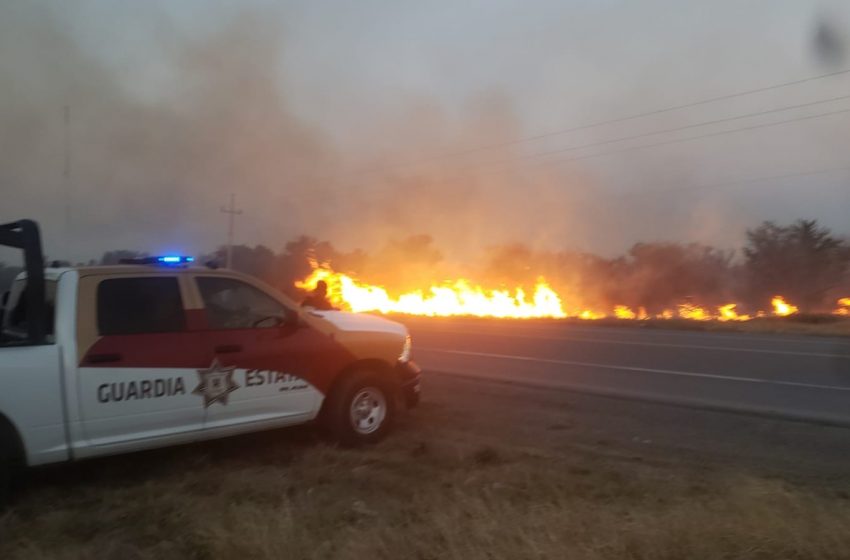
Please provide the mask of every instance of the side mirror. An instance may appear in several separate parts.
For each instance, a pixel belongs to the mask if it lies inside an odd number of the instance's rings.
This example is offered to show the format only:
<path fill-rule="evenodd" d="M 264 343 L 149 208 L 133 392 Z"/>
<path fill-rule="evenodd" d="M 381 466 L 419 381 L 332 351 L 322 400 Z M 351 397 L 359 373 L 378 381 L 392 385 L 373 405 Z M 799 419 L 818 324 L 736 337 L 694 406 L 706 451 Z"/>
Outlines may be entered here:
<path fill-rule="evenodd" d="M 295 311 L 292 311 L 287 314 L 286 320 L 279 326 L 286 329 L 291 329 L 298 330 L 296 329 L 306 328 L 308 325 L 299 312 Z"/>

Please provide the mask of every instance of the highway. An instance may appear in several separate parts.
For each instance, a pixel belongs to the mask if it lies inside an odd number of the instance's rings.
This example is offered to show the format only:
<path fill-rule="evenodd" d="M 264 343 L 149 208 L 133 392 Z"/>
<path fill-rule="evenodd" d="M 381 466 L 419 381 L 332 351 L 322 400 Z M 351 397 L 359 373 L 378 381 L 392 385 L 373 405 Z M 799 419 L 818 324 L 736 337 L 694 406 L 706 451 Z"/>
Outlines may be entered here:
<path fill-rule="evenodd" d="M 733 411 L 850 426 L 850 339 L 761 334 L 753 334 L 578 325 L 566 322 L 436 319 L 405 319 L 413 337 L 415 360 L 427 371 L 446 373 L 475 380 L 499 382 L 710 409 Z"/>

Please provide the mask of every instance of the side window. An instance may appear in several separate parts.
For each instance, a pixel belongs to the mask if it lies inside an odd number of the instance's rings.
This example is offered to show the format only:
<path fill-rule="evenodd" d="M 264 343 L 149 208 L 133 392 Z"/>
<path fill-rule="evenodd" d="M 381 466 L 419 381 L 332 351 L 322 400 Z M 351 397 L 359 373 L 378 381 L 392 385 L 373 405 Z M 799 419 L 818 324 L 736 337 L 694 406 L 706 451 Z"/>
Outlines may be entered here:
<path fill-rule="evenodd" d="M 151 333 L 176 332 L 186 330 L 186 321 L 177 277 L 144 277 L 142 278 L 124 278 L 108 279 L 100 282 L 97 291 L 97 312 L 98 330 L 101 335 L 117 335 Z"/>
<path fill-rule="evenodd" d="M 278 326 L 285 322 L 290 312 L 285 306 L 264 292 L 246 283 L 234 279 L 218 277 L 197 277 L 196 281 L 205 307 L 210 328 L 217 330 L 230 329 L 269 328 Z"/>

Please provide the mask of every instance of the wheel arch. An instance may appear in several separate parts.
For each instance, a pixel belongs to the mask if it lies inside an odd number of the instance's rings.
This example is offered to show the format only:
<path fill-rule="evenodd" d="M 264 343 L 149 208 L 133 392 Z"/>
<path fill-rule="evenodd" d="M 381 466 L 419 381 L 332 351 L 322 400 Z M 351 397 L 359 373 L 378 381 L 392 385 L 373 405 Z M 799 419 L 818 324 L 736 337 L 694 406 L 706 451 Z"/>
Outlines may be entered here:
<path fill-rule="evenodd" d="M 348 365 L 344 368 L 334 377 L 325 394 L 321 409 L 319 414 L 321 415 L 330 399 L 329 398 L 336 390 L 342 381 L 357 372 L 365 370 L 375 371 L 386 376 L 393 384 L 397 389 L 399 385 L 399 380 L 393 370 L 393 366 L 385 361 L 377 358 L 368 358 L 358 360 Z"/>

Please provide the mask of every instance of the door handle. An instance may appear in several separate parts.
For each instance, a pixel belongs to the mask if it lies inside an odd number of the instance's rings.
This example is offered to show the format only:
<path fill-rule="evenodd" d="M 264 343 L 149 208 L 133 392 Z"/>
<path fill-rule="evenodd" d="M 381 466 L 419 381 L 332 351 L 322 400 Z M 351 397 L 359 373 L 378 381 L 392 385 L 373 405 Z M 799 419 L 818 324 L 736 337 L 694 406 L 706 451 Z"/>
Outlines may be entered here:
<path fill-rule="evenodd" d="M 214 351 L 219 354 L 230 353 L 234 353 L 241 352 L 243 349 L 242 345 L 234 344 L 225 344 L 223 345 L 219 345 L 215 346 Z"/>
<path fill-rule="evenodd" d="M 117 353 L 103 353 L 101 354 L 91 354 L 86 358 L 86 362 L 92 364 L 117 362 L 123 359 L 122 355 Z"/>

